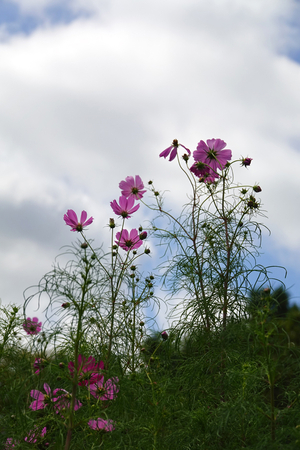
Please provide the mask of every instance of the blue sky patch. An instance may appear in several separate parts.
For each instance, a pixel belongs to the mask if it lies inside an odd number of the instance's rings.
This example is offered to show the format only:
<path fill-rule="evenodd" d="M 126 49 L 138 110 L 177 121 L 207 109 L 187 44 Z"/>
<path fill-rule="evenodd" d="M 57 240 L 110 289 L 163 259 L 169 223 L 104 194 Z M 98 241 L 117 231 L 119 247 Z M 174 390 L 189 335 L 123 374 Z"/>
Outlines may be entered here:
<path fill-rule="evenodd" d="M 7 33 L 12 34 L 24 34 L 28 35 L 38 28 L 43 26 L 45 22 L 55 25 L 56 24 L 67 24 L 72 22 L 80 17 L 88 17 L 88 13 L 84 11 L 73 12 L 69 7 L 67 3 L 63 4 L 63 1 L 58 5 L 49 6 L 45 8 L 42 15 L 25 14 L 20 11 L 19 5 L 11 1 L 4 0 L 0 2 L 0 27 L 4 27 Z"/>

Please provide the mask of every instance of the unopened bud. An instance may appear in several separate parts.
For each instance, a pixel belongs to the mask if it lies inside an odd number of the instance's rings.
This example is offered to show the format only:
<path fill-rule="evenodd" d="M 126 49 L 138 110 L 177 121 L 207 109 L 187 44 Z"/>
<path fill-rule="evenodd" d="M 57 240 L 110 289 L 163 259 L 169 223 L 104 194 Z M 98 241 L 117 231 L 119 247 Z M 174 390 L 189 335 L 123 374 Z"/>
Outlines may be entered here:
<path fill-rule="evenodd" d="M 252 158 L 250 158 L 246 157 L 248 158 L 243 158 L 242 161 L 241 165 L 247 167 L 245 166 L 249 166 L 251 164 Z"/>
<path fill-rule="evenodd" d="M 115 229 L 115 222 L 113 218 L 110 218 L 109 223 L 109 227 L 113 229 L 114 227 Z"/>
<path fill-rule="evenodd" d="M 68 302 L 64 303 L 60 306 L 64 308 L 65 308 L 65 309 L 70 307 L 70 303 Z"/>
<path fill-rule="evenodd" d="M 140 240 L 143 240 L 147 238 L 147 233 L 148 232 L 144 231 L 139 235 Z"/>
<path fill-rule="evenodd" d="M 262 191 L 261 187 L 256 185 L 254 187 L 253 185 L 253 190 L 257 193 Z"/>
<path fill-rule="evenodd" d="M 161 336 L 163 340 L 167 340 L 168 338 L 168 333 L 165 331 L 164 330 L 161 334 Z"/>
<path fill-rule="evenodd" d="M 84 249 L 86 249 L 88 246 L 89 245 L 85 242 L 81 244 L 81 248 Z"/>

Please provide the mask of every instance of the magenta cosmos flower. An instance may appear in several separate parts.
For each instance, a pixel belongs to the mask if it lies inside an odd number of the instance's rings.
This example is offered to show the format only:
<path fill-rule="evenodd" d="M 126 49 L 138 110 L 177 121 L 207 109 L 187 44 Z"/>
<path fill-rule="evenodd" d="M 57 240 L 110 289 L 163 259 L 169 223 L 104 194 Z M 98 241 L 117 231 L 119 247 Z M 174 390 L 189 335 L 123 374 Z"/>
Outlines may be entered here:
<path fill-rule="evenodd" d="M 45 394 L 37 390 L 31 390 L 30 393 L 31 397 L 35 399 L 29 406 L 32 410 L 36 410 L 43 409 L 52 402 L 54 402 L 54 400 L 52 396 L 52 391 L 47 383 L 45 383 L 44 386 Z M 57 391 L 56 389 L 53 393 L 53 394 Z"/>
<path fill-rule="evenodd" d="M 71 227 L 71 231 L 75 232 L 76 231 L 80 232 L 84 229 L 83 228 L 89 225 L 94 221 L 93 217 L 90 217 L 87 221 L 87 213 L 86 211 L 82 211 L 80 220 L 79 222 L 76 213 L 72 210 L 68 210 L 66 214 L 64 215 L 64 219 L 67 225 Z"/>
<path fill-rule="evenodd" d="M 174 139 L 171 146 L 169 147 L 159 154 L 159 157 L 163 157 L 166 158 L 170 155 L 169 161 L 171 161 L 175 159 L 179 146 L 183 147 L 188 153 L 189 155 L 191 154 L 190 150 L 181 144 L 180 145 L 177 139 Z"/>
<path fill-rule="evenodd" d="M 119 388 L 115 385 L 119 381 L 117 377 L 110 379 L 108 379 L 104 385 L 101 381 L 98 382 L 89 386 L 89 389 L 91 393 L 94 397 L 103 401 L 106 400 L 110 400 L 114 399 L 119 391 Z"/>
<path fill-rule="evenodd" d="M 42 358 L 36 358 L 34 363 L 33 365 L 34 369 L 38 369 L 34 372 L 37 374 L 41 372 L 40 371 L 44 369 L 45 365 L 48 363 L 47 360 L 46 360 Z"/>
<path fill-rule="evenodd" d="M 46 395 L 41 392 L 37 390 L 33 390 L 29 393 L 35 400 L 31 403 L 29 407 L 33 410 L 37 410 L 45 408 L 52 403 L 57 414 L 60 409 L 66 408 L 70 406 L 69 400 L 71 396 L 66 390 L 59 388 L 55 389 L 52 394 L 49 384 L 45 383 L 44 388 Z M 83 405 L 77 400 L 75 400 L 75 403 L 74 410 L 78 409 Z M 59 394 L 58 398 L 53 396 Z"/>
<path fill-rule="evenodd" d="M 19 441 L 14 440 L 11 438 L 7 438 L 7 440 L 5 446 L 5 450 L 10 450 L 12 449 L 19 444 Z"/>
<path fill-rule="evenodd" d="M 27 441 L 31 443 L 36 443 L 37 441 L 36 437 L 36 432 L 38 432 L 37 427 L 35 427 L 35 430 L 30 430 L 29 435 L 28 437 L 25 437 L 25 441 Z M 47 431 L 46 427 L 44 427 L 38 435 L 43 438 Z"/>
<path fill-rule="evenodd" d="M 135 178 L 131 176 L 126 177 L 126 179 L 120 182 L 119 185 L 122 195 L 126 197 L 127 198 L 132 196 L 132 197 L 136 199 L 140 199 L 142 198 L 144 193 L 146 193 L 146 190 L 142 190 L 144 189 L 144 185 L 140 177 L 141 176 L 136 175 Z"/>
<path fill-rule="evenodd" d="M 86 358 L 80 354 L 78 357 L 78 365 L 77 369 L 78 375 L 78 384 L 82 386 L 87 385 L 101 381 L 103 377 L 102 371 L 104 368 L 104 362 L 102 361 L 96 363 L 94 358 L 90 355 L 89 358 Z M 74 377 L 74 364 L 71 360 L 68 365 L 68 368 L 72 377 Z"/>
<path fill-rule="evenodd" d="M 198 178 L 199 176 L 199 181 L 201 181 L 207 183 L 211 183 L 215 181 L 219 176 L 217 173 L 213 172 L 211 168 L 203 163 L 201 162 L 196 162 L 190 167 L 190 171 L 194 173 Z"/>
<path fill-rule="evenodd" d="M 37 335 L 41 330 L 42 322 L 38 322 L 39 319 L 37 317 L 33 317 L 32 321 L 30 317 L 29 316 L 23 324 L 23 327 L 27 334 L 32 335 Z"/>
<path fill-rule="evenodd" d="M 195 161 L 199 161 L 207 165 L 215 172 L 219 169 L 223 169 L 232 156 L 231 150 L 225 148 L 227 144 L 223 140 L 219 139 L 208 139 L 206 144 L 202 139 L 198 144 L 196 149 L 193 154 Z"/>
<path fill-rule="evenodd" d="M 106 420 L 99 418 L 96 420 L 90 420 L 88 423 L 89 427 L 95 430 L 99 430 L 103 429 L 106 431 L 112 431 L 115 429 L 113 425 L 114 422 L 111 420 Z"/>
<path fill-rule="evenodd" d="M 52 400 L 56 402 L 54 406 L 56 410 L 56 413 L 58 413 L 58 410 L 65 410 L 70 408 L 72 395 L 63 389 L 56 389 L 53 393 L 63 392 L 62 394 Z M 75 399 L 74 405 L 74 409 L 75 411 L 79 409 L 82 405 L 82 404 L 79 400 Z"/>
<path fill-rule="evenodd" d="M 142 245 L 142 241 L 138 232 L 136 229 L 132 229 L 129 234 L 128 230 L 124 229 L 120 232 L 116 232 L 116 238 L 115 243 L 125 250 L 126 251 L 128 251 L 133 250 L 138 248 Z M 143 234 L 143 239 L 145 239 L 144 235 Z M 142 232 L 145 233 L 147 232 Z"/>
<path fill-rule="evenodd" d="M 111 201 L 110 204 L 115 214 L 120 216 L 124 218 L 130 218 L 132 214 L 138 210 L 140 206 L 139 204 L 135 206 L 134 205 L 135 200 L 133 196 L 128 197 L 127 199 L 123 194 L 119 199 L 119 205 L 115 199 L 112 203 Z"/>

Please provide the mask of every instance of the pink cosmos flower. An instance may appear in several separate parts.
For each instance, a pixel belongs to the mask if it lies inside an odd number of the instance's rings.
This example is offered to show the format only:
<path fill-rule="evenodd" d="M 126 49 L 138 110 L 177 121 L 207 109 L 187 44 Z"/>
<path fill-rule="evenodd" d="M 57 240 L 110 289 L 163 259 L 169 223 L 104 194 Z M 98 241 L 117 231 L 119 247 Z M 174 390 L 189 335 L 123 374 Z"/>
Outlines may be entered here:
<path fill-rule="evenodd" d="M 120 182 L 119 185 L 122 195 L 126 197 L 127 198 L 131 196 L 136 199 L 141 199 L 146 191 L 147 190 L 142 190 L 144 189 L 144 185 L 140 177 L 141 176 L 136 175 L 135 178 L 131 176 L 126 177 L 126 179 Z"/>
<path fill-rule="evenodd" d="M 77 369 L 78 375 L 78 384 L 82 386 L 92 384 L 101 381 L 104 375 L 100 372 L 104 369 L 104 362 L 102 361 L 96 363 L 94 358 L 90 355 L 89 358 L 86 358 L 80 354 L 78 357 L 78 365 Z M 74 377 L 74 364 L 71 360 L 68 365 L 68 368 L 72 377 Z"/>
<path fill-rule="evenodd" d="M 93 217 L 90 217 L 87 221 L 87 213 L 86 211 L 82 211 L 80 220 L 79 222 L 76 213 L 72 210 L 68 210 L 66 214 L 64 215 L 64 219 L 67 225 L 71 227 L 71 231 L 75 232 L 76 231 L 80 232 L 84 229 L 83 228 L 89 225 L 94 221 Z"/>
<path fill-rule="evenodd" d="M 196 149 L 193 154 L 195 161 L 200 161 L 207 165 L 215 172 L 219 169 L 223 169 L 232 156 L 231 150 L 225 148 L 227 144 L 223 140 L 219 139 L 208 139 L 206 144 L 202 139 L 198 144 Z"/>
<path fill-rule="evenodd" d="M 34 430 L 30 430 L 29 435 L 28 437 L 25 437 L 25 441 L 27 441 L 31 443 L 36 443 L 37 441 L 36 437 L 35 439 L 36 434 L 32 431 Z M 41 431 L 40 436 L 41 437 L 42 437 L 46 434 L 47 430 L 45 426 Z M 36 432 L 37 431 L 36 428 L 38 427 L 35 427 Z"/>
<path fill-rule="evenodd" d="M 10 450 L 16 446 L 18 443 L 19 445 L 19 441 L 16 441 L 11 438 L 7 438 L 7 440 L 5 446 L 5 450 Z"/>
<path fill-rule="evenodd" d="M 134 196 L 129 196 L 131 197 L 127 198 L 123 195 L 119 198 L 119 205 L 115 199 L 112 203 L 111 201 L 110 204 L 115 214 L 116 214 L 124 218 L 129 218 L 132 216 L 129 214 L 132 214 L 138 210 L 140 206 L 139 204 L 135 206 L 134 207 L 134 203 L 135 201 Z"/>
<path fill-rule="evenodd" d="M 56 393 L 60 391 L 64 393 L 63 394 L 53 399 L 54 402 L 56 402 L 54 406 L 56 410 L 56 413 L 60 412 L 57 410 L 60 410 L 69 409 L 71 405 L 71 401 L 72 395 L 63 389 L 57 389 L 52 393 Z M 75 398 L 74 409 L 75 411 L 79 409 L 82 405 L 80 401 Z"/>
<path fill-rule="evenodd" d="M 46 395 L 41 392 L 37 390 L 31 390 L 30 394 L 35 400 L 31 403 L 29 407 L 33 410 L 43 409 L 53 401 L 51 389 L 47 383 L 44 384 L 44 389 L 46 393 Z"/>
<path fill-rule="evenodd" d="M 38 322 L 38 318 L 37 317 L 33 317 L 32 321 L 30 317 L 29 316 L 23 324 L 23 327 L 27 334 L 32 335 L 37 335 L 41 330 L 42 322 Z"/>
<path fill-rule="evenodd" d="M 215 181 L 219 176 L 217 173 L 213 172 L 211 168 L 203 163 L 201 162 L 196 162 L 190 167 L 190 171 L 194 173 L 198 178 L 199 176 L 199 181 L 202 181 L 206 183 L 211 183 Z"/>
<path fill-rule="evenodd" d="M 189 155 L 191 154 L 190 150 L 181 144 L 180 145 L 177 139 L 174 139 L 171 146 L 169 147 L 159 154 L 159 157 L 163 157 L 166 158 L 170 155 L 169 161 L 171 161 L 175 159 L 179 146 L 183 147 L 187 151 Z"/>
<path fill-rule="evenodd" d="M 125 250 L 126 251 L 134 250 L 135 249 L 139 248 L 142 244 L 142 240 L 141 240 L 138 232 L 136 229 L 132 229 L 129 234 L 128 230 L 124 229 L 120 232 L 116 232 L 116 238 L 115 243 Z"/>
<path fill-rule="evenodd" d="M 119 388 L 114 384 L 119 382 L 118 377 L 114 377 L 116 378 L 108 379 L 104 385 L 101 381 L 94 384 L 91 384 L 89 387 L 90 392 L 94 397 L 103 401 L 106 400 L 114 399 L 119 391 Z"/>
<path fill-rule="evenodd" d="M 45 366 L 47 363 L 47 361 L 45 359 L 41 358 L 36 358 L 34 363 L 33 365 L 34 369 L 38 369 L 34 372 L 37 374 L 42 370 L 43 370 Z"/>
<path fill-rule="evenodd" d="M 88 423 L 89 427 L 95 430 L 99 430 L 103 429 L 106 431 L 112 431 L 115 429 L 113 425 L 115 423 L 111 420 L 106 420 L 99 418 L 96 420 L 90 420 Z"/>
<path fill-rule="evenodd" d="M 52 394 L 49 384 L 45 383 L 44 388 L 46 395 L 41 392 L 37 390 L 33 390 L 29 393 L 35 400 L 31 403 L 29 407 L 33 410 L 37 410 L 45 408 L 52 403 L 57 414 L 60 409 L 65 409 L 70 407 L 70 400 L 71 396 L 66 390 L 59 388 L 55 389 Z M 75 403 L 74 410 L 78 409 L 83 405 L 77 400 L 75 400 Z M 59 392 L 61 394 L 57 397 L 54 397 L 55 394 L 56 396 Z"/>

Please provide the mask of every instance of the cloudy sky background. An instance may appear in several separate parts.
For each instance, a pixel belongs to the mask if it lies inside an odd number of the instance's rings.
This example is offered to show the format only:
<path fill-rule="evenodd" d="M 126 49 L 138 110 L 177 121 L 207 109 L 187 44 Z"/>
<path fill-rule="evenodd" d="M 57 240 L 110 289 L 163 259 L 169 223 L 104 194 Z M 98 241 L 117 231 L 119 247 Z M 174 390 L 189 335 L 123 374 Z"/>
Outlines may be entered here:
<path fill-rule="evenodd" d="M 290 287 L 291 302 L 300 304 L 300 235 L 299 230 L 300 150 L 300 3 L 295 0 L 11 0 L 1 0 L 0 9 L 0 198 L 1 223 L 0 296 L 3 303 L 23 304 L 23 290 L 34 284 L 49 270 L 61 246 L 68 244 L 76 237 L 62 221 L 66 209 L 85 210 L 96 219 L 86 235 L 99 245 L 108 238 L 107 220 L 113 216 L 109 203 L 119 196 L 118 183 L 127 176 L 139 174 L 146 183 L 151 178 L 160 191 L 168 190 L 167 205 L 175 211 L 184 203 L 188 186 L 176 164 L 157 157 L 176 138 L 193 151 L 200 139 L 222 138 L 233 153 L 234 159 L 248 156 L 254 159 L 250 168 L 236 168 L 235 180 L 247 184 L 260 184 L 263 190 L 260 196 L 268 217 L 264 222 L 272 232 L 271 238 L 264 234 L 262 264 L 285 266 L 289 273 L 285 280 L 283 271 L 273 272 Z M 142 206 L 129 225 L 134 228 L 151 216 Z M 27 312 L 33 314 L 33 306 Z"/>

